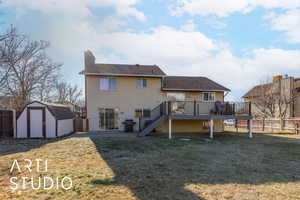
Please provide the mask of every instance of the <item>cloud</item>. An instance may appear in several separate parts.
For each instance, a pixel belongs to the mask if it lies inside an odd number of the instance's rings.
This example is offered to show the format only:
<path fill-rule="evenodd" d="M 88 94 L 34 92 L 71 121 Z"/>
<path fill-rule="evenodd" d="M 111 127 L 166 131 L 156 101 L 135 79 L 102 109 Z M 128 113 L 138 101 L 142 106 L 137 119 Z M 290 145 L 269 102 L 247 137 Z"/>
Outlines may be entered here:
<path fill-rule="evenodd" d="M 242 0 L 228 0 L 221 2 L 218 0 L 175 0 L 175 5 L 171 7 L 171 13 L 174 15 L 180 15 L 184 13 L 187 13 L 191 15 L 215 15 L 219 17 L 225 17 L 235 12 L 240 12 L 245 13 L 250 11 L 257 7 L 261 7 L 267 9 L 278 8 L 289 9 L 300 8 L 300 0 Z"/>
<path fill-rule="evenodd" d="M 155 64 L 161 66 L 169 75 L 183 75 L 206 76 L 234 90 L 245 90 L 260 82 L 264 77 L 279 74 L 289 74 L 300 77 L 300 50 L 287 50 L 276 48 L 261 48 L 246 50 L 244 56 L 237 56 L 232 53 L 230 46 L 222 41 L 215 40 L 196 30 L 196 26 L 193 21 L 189 21 L 180 28 L 165 26 L 152 27 L 143 31 L 126 30 L 128 20 L 119 16 L 133 16 L 143 21 L 143 14 L 133 7 L 139 2 L 135 0 L 128 1 L 108 0 L 98 1 L 94 0 L 78 1 L 80 0 L 43 1 L 43 6 L 41 1 L 29 0 L 25 1 L 15 0 L 9 0 L 10 4 L 26 12 L 27 9 L 38 10 L 43 13 L 54 15 L 60 13 L 72 16 L 68 18 L 49 18 L 48 22 L 38 23 L 38 27 L 33 26 L 31 32 L 38 38 L 48 40 L 52 43 L 51 52 L 56 60 L 65 62 L 64 71 L 69 77 L 74 77 L 83 68 L 83 51 L 90 48 L 97 58 L 97 62 Z M 297 13 L 295 9 L 290 9 L 294 1 L 286 0 L 291 3 L 283 5 L 289 9 L 281 14 L 274 13 L 268 16 L 274 30 L 283 31 L 290 35 L 289 39 L 295 43 L 297 32 L 293 31 L 299 27 L 297 21 L 292 20 Z M 228 0 L 225 6 L 213 0 L 211 1 L 202 0 L 197 2 L 204 2 L 206 6 L 211 6 L 213 1 L 216 7 L 202 11 L 210 14 L 215 13 L 219 16 L 226 16 L 231 13 L 240 10 L 245 12 L 252 8 L 247 0 L 235 1 Z M 94 17 L 90 7 L 113 6 L 117 12 L 104 17 Z M 269 0 L 272 4 L 266 4 L 267 0 L 251 3 L 263 7 L 278 6 L 275 1 Z M 68 2 L 75 6 L 68 8 L 64 3 Z M 200 11 L 194 10 L 195 15 Z M 51 5 L 56 2 L 56 6 Z M 216 16 L 214 19 L 219 20 Z"/>
<path fill-rule="evenodd" d="M 212 28 L 217 29 L 225 29 L 227 26 L 227 24 L 213 17 L 208 18 L 210 19 L 205 20 L 205 23 L 211 26 Z"/>
<path fill-rule="evenodd" d="M 56 0 L 4 0 L 4 6 L 15 7 L 19 15 L 23 15 L 27 10 L 36 10 L 48 14 L 59 14 L 78 17 L 89 17 L 93 16 L 93 11 L 92 13 L 91 7 L 95 8 L 100 7 L 111 7 L 115 8 L 118 15 L 121 16 L 134 16 L 139 20 L 145 22 L 146 18 L 142 12 L 133 7 L 133 6 L 139 2 L 138 0 L 121 0 L 123 1 L 115 0 Z"/>
<path fill-rule="evenodd" d="M 277 48 L 260 48 L 244 51 L 245 56 L 238 57 L 233 54 L 228 44 L 213 39 L 200 32 L 191 29 L 187 30 L 173 28 L 168 26 L 159 26 L 143 32 L 121 31 L 99 31 L 93 24 L 82 22 L 83 23 L 70 25 L 67 27 L 62 24 L 59 28 L 56 23 L 54 27 L 49 27 L 42 35 L 52 41 L 53 50 L 59 55 L 65 58 L 69 57 L 71 58 L 75 57 L 82 60 L 81 56 L 83 51 L 87 49 L 91 49 L 97 58 L 97 62 L 143 64 L 157 64 L 166 72 L 171 75 L 179 75 L 206 76 L 226 86 L 235 91 L 249 89 L 254 85 L 260 83 L 264 78 L 279 74 L 290 74 L 296 76 L 300 76 L 300 50 L 285 50 Z M 77 72 L 81 70 L 82 66 L 78 66 Z"/>
<path fill-rule="evenodd" d="M 196 30 L 197 26 L 194 22 L 193 20 L 190 20 L 180 28 L 184 31 L 191 32 L 192 32 Z"/>
<path fill-rule="evenodd" d="M 233 0 L 227 0 L 221 3 L 219 0 L 174 0 L 175 3 L 170 7 L 170 11 L 172 15 L 179 16 L 185 13 L 187 13 L 192 16 L 197 15 L 201 15 L 203 16 L 208 15 L 219 18 L 226 17 L 233 13 L 239 12 L 244 13 L 250 12 L 256 8 L 263 8 L 268 10 L 277 8 L 285 10 L 283 14 L 277 14 L 276 12 L 272 11 L 267 15 L 263 18 L 271 20 L 271 29 L 284 32 L 288 39 L 286 41 L 293 43 L 300 43 L 300 0 Z M 212 25 L 211 26 L 218 29 L 226 28 L 226 24 L 219 21 L 214 18 L 212 18 L 205 23 Z"/>
<path fill-rule="evenodd" d="M 286 34 L 287 42 L 294 43 L 300 43 L 300 9 L 291 9 L 293 10 L 289 10 L 282 14 L 274 14 L 274 13 L 268 16 L 271 21 L 271 26 L 273 30 L 282 31 Z"/>
<path fill-rule="evenodd" d="M 186 31 L 165 26 L 161 26 L 153 29 L 149 32 L 145 33 L 117 32 L 109 34 L 102 34 L 98 35 L 97 43 L 101 44 L 101 48 L 112 49 L 114 58 L 119 57 L 122 61 L 127 63 L 154 64 L 159 64 L 169 75 L 181 75 L 206 76 L 234 90 L 244 90 L 251 87 L 256 84 L 260 83 L 262 79 L 278 74 L 288 74 L 300 76 L 300 50 L 286 50 L 275 48 L 259 48 L 245 52 L 245 56 L 239 57 L 235 56 L 230 50 L 229 46 L 220 41 L 213 40 L 200 32 L 192 31 Z M 105 59 L 114 63 L 115 60 Z"/>
<path fill-rule="evenodd" d="M 145 63 L 156 64 L 153 62 L 158 62 L 171 64 L 178 63 L 190 63 L 201 58 L 209 56 L 211 52 L 218 48 L 216 42 L 199 32 L 179 30 L 166 26 L 162 26 L 153 29 L 149 32 L 145 33 L 118 32 L 98 35 L 98 43 L 106 48 L 113 49 L 117 53 L 121 54 L 128 58 L 128 60 L 138 63 L 138 62 Z"/>

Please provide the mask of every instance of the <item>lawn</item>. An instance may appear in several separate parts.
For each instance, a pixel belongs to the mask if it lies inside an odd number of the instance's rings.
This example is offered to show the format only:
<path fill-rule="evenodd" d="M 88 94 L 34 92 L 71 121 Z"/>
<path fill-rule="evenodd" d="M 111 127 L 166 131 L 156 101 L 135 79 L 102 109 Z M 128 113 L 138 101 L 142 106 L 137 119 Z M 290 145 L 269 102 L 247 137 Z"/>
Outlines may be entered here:
<path fill-rule="evenodd" d="M 225 199 L 248 200 L 264 199 L 277 200 L 300 199 L 300 135 L 284 135 L 258 134 L 252 139 L 248 139 L 246 134 L 227 133 L 217 135 L 213 141 L 202 136 L 190 134 L 178 134 L 175 139 L 168 140 L 165 135 L 158 134 L 153 136 L 138 138 L 133 135 L 123 134 L 117 134 L 82 137 L 75 137 L 58 140 L 4 141 L 0 142 L 0 199 L 97 199 L 106 200 L 139 199 L 143 200 L 160 199 L 176 199 L 180 200 L 197 199 Z M 35 181 L 40 177 L 48 176 L 53 178 L 68 176 L 73 180 L 73 186 L 71 190 L 57 189 L 48 190 L 18 189 L 13 191 L 9 188 L 11 184 L 9 180 L 12 176 L 20 177 L 24 176 L 33 177 Z M 18 160 L 21 167 L 25 163 L 24 159 L 48 159 L 48 172 L 39 172 L 35 170 L 37 164 L 33 165 L 34 169 L 31 173 L 27 171 L 9 173 L 14 158 Z M 182 140 L 183 136 L 192 140 Z"/>

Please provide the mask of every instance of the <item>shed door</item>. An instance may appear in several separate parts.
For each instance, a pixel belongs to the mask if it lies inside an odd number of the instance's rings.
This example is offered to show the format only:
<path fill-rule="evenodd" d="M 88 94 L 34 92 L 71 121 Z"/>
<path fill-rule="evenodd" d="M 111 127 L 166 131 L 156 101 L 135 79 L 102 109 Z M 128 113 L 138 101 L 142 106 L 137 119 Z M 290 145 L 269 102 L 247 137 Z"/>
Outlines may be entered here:
<path fill-rule="evenodd" d="M 30 136 L 33 138 L 42 138 L 43 136 L 43 110 L 39 109 L 30 109 Z"/>

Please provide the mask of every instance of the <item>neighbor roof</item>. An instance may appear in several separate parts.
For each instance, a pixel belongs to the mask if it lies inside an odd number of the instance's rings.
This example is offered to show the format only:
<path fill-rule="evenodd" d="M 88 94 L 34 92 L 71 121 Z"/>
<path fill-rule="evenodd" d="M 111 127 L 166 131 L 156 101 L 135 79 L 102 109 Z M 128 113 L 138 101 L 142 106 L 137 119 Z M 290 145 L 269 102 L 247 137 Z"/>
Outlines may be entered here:
<path fill-rule="evenodd" d="M 267 83 L 265 84 L 258 85 L 254 87 L 250 90 L 244 95 L 241 97 L 246 98 L 252 97 L 257 97 L 261 96 L 263 92 L 272 91 L 274 92 L 274 94 L 279 92 L 279 88 L 275 88 L 276 89 L 278 90 L 271 90 L 272 88 L 274 89 L 274 83 Z"/>
<path fill-rule="evenodd" d="M 227 88 L 205 77 L 197 77 L 177 76 L 167 76 L 163 78 L 163 85 L 162 89 L 165 90 L 173 90 L 178 91 L 182 90 L 189 91 L 229 91 L 231 90 Z"/>
<path fill-rule="evenodd" d="M 70 108 L 70 107 L 67 106 L 62 104 L 57 104 L 46 102 L 34 101 L 37 103 L 39 103 L 45 105 L 56 119 L 59 120 L 70 119 L 74 118 L 74 115 Z M 33 101 L 32 103 L 34 103 Z"/>
<path fill-rule="evenodd" d="M 86 68 L 82 73 L 81 71 L 82 74 L 91 75 L 95 74 L 96 75 L 105 75 L 124 76 L 138 76 L 161 77 L 167 75 L 156 65 L 141 65 L 135 64 L 137 65 L 117 64 L 96 64 L 93 66 L 86 67 Z"/>

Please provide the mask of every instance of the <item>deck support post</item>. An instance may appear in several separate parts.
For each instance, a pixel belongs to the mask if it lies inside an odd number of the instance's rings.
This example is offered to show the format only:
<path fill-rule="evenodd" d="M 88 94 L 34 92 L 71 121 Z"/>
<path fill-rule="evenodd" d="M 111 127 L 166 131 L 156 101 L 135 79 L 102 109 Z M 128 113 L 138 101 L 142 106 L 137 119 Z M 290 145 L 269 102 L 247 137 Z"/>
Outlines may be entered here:
<path fill-rule="evenodd" d="M 253 129 L 253 121 L 251 118 L 248 122 L 249 126 L 249 138 L 253 138 L 253 131 L 252 133 Z"/>
<path fill-rule="evenodd" d="M 168 138 L 171 139 L 172 137 L 172 120 L 173 119 L 169 118 L 169 130 L 168 128 L 169 133 Z"/>
<path fill-rule="evenodd" d="M 214 124 L 214 120 L 212 119 L 210 119 L 210 136 L 209 136 L 212 140 L 213 138 L 213 134 Z"/>

